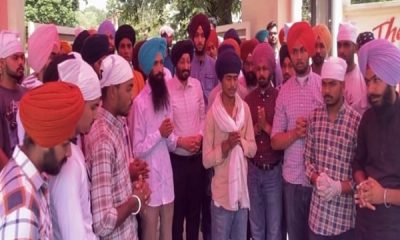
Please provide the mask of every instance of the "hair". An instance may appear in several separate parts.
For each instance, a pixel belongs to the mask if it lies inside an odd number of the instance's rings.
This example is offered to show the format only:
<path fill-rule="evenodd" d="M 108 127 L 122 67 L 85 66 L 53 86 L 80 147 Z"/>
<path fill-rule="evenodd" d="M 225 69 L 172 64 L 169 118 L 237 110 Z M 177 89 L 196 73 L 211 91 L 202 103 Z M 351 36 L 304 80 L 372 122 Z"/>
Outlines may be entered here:
<path fill-rule="evenodd" d="M 277 25 L 275 21 L 271 21 L 267 24 L 266 29 L 266 30 L 270 31 L 270 29 L 274 28 L 272 27 L 277 27 Z"/>
<path fill-rule="evenodd" d="M 75 59 L 74 55 L 61 54 L 55 56 L 48 65 L 44 72 L 43 79 L 43 83 L 59 81 L 58 64 L 59 64 L 69 59 Z"/>

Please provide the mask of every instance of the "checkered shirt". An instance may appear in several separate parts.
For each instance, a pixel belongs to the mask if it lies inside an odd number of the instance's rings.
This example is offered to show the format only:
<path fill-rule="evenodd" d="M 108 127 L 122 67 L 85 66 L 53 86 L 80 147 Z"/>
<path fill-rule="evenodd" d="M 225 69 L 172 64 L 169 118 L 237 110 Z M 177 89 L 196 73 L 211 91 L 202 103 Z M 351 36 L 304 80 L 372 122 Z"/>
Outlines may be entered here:
<path fill-rule="evenodd" d="M 53 235 L 52 230 L 52 226 L 50 217 L 48 185 L 45 177 L 41 175 L 33 164 L 17 145 L 14 150 L 12 158 L 0 173 L 0 239 L 39 239 L 43 240 L 52 239 Z"/>
<path fill-rule="evenodd" d="M 304 157 L 305 157 L 306 173 L 309 178 L 315 173 L 319 173 L 323 171 L 334 180 L 345 181 L 352 181 L 352 171 L 351 164 L 354 157 L 357 144 L 357 132 L 361 117 L 352 107 L 346 103 L 342 105 L 335 123 L 328 120 L 328 113 L 326 107 L 322 107 L 315 110 L 309 120 L 309 124 Z M 338 235 L 345 232 L 354 227 L 355 221 L 355 206 L 353 197 L 353 193 L 346 194 L 342 194 L 327 202 L 321 199 L 314 188 L 310 207 L 309 222 L 309 226 L 314 233 L 327 236 Z"/>

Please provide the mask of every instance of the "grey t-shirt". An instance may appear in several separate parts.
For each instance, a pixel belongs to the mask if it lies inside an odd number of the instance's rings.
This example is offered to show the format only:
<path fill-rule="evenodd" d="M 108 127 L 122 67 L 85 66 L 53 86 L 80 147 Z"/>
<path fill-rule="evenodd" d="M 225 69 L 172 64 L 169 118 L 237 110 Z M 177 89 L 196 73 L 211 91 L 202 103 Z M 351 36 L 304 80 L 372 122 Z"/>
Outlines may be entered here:
<path fill-rule="evenodd" d="M 26 90 L 25 88 L 19 86 L 15 89 L 8 89 L 0 86 L 0 148 L 5 152 L 6 156 L 10 158 L 12 154 L 13 149 L 18 143 L 17 127 L 16 116 L 20 101 Z"/>

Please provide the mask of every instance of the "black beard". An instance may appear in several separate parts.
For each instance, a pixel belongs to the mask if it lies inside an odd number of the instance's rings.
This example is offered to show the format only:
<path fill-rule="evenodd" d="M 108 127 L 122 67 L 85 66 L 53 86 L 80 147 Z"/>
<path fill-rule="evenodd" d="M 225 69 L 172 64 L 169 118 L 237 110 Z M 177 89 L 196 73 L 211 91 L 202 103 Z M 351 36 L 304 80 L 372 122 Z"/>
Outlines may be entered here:
<path fill-rule="evenodd" d="M 198 56 L 203 56 L 205 53 L 205 48 L 204 45 L 202 50 L 198 50 L 196 46 L 195 50 L 195 54 Z"/>
<path fill-rule="evenodd" d="M 60 171 L 62 166 L 67 160 L 66 156 L 61 162 L 59 166 L 57 163 L 54 147 L 48 152 L 44 154 L 43 165 L 43 166 L 42 170 L 48 174 L 53 175 L 53 176 L 58 174 Z"/>
<path fill-rule="evenodd" d="M 161 111 L 165 109 L 168 109 L 169 105 L 169 95 L 167 87 L 165 81 L 163 72 L 154 75 L 150 72 L 149 79 L 149 84 L 151 88 L 152 92 L 152 99 L 154 111 L 157 112 Z"/>
<path fill-rule="evenodd" d="M 317 53 L 316 55 L 312 57 L 313 64 L 318 65 L 316 66 L 321 66 L 324 62 L 324 58 L 319 54 Z"/>
<path fill-rule="evenodd" d="M 251 71 L 247 72 L 243 70 L 242 69 L 243 75 L 244 75 L 247 87 L 253 87 L 257 85 L 257 79 L 255 73 Z"/>
<path fill-rule="evenodd" d="M 382 113 L 386 112 L 386 110 L 392 106 L 392 95 L 391 90 L 389 86 L 387 86 L 384 92 L 383 97 L 382 104 L 379 106 L 377 106 L 372 103 L 372 98 L 376 95 L 370 95 L 368 96 L 368 100 L 369 102 L 372 106 L 377 112 Z"/>
<path fill-rule="evenodd" d="M 186 70 L 180 70 L 176 69 L 176 74 L 179 80 L 184 81 L 185 81 L 189 78 L 190 74 L 190 70 L 184 69 Z M 187 74 L 184 74 L 185 73 Z"/>
<path fill-rule="evenodd" d="M 7 75 L 16 83 L 19 84 L 21 84 L 22 80 L 23 80 L 24 74 L 20 75 L 17 74 L 17 72 L 14 72 L 10 70 L 7 68 L 6 67 L 6 71 Z M 17 70 L 18 72 L 18 69 Z"/>

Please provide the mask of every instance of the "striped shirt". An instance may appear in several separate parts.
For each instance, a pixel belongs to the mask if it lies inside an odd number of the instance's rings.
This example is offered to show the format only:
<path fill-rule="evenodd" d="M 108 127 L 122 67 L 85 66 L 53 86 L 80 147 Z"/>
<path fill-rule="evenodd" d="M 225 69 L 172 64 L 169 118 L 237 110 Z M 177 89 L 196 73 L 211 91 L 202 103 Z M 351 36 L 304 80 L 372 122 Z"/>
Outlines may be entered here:
<path fill-rule="evenodd" d="M 84 143 L 89 175 L 91 180 L 91 190 L 90 188 L 94 232 L 102 239 L 137 239 L 137 227 L 136 218 L 131 214 L 120 226 L 116 227 L 117 215 L 117 208 L 129 199 L 133 193 L 128 168 L 130 155 L 128 146 L 129 144 L 125 135 L 125 123 L 124 118 L 116 118 L 109 112 L 103 108 L 99 108 L 97 118 L 93 125 L 89 134 L 85 136 Z"/>
<path fill-rule="evenodd" d="M 0 239 L 39 239 L 43 240 L 52 239 L 53 236 L 50 215 L 48 186 L 45 177 L 41 175 L 33 164 L 17 145 L 14 150 L 12 158 L 0 173 Z"/>
<path fill-rule="evenodd" d="M 32 89 L 39 86 L 43 84 L 41 81 L 39 81 L 36 75 L 37 74 L 31 74 L 22 81 L 21 86 L 27 89 Z"/>
<path fill-rule="evenodd" d="M 174 132 L 177 136 L 184 137 L 198 135 L 203 135 L 203 131 L 205 118 L 205 106 L 203 97 L 203 93 L 200 82 L 196 79 L 189 77 L 187 81 L 187 85 L 185 87 L 176 76 L 168 82 L 168 88 L 170 95 L 170 100 L 174 125 Z M 193 154 L 182 148 L 177 147 L 174 153 L 183 156 L 189 156 Z"/>
<path fill-rule="evenodd" d="M 310 71 L 308 76 L 304 83 L 300 83 L 295 75 L 287 81 L 282 87 L 279 93 L 276 101 L 275 112 L 271 136 L 273 137 L 278 133 L 286 132 L 296 128 L 296 121 L 298 117 L 308 118 L 312 111 L 317 107 L 322 105 L 323 103 L 321 91 L 321 81 L 320 76 Z M 305 169 L 303 153 L 304 155 L 305 138 L 297 140 L 284 151 L 283 176 L 286 181 L 292 184 L 300 184 L 306 186 L 310 186 L 306 176 Z"/>
<path fill-rule="evenodd" d="M 326 107 L 322 107 L 315 110 L 309 121 L 307 137 L 304 157 L 306 165 L 307 175 L 310 179 L 313 174 L 317 174 L 323 171 L 334 180 L 343 181 L 352 181 L 352 171 L 351 164 L 355 155 L 357 143 L 357 131 L 361 118 L 359 114 L 345 102 L 339 111 L 337 119 L 333 122 L 329 122 L 328 113 Z M 312 231 L 317 234 L 327 236 L 338 235 L 347 231 L 354 227 L 355 221 L 355 205 L 352 193 L 339 195 L 328 202 L 322 200 L 314 188 L 310 207 L 309 224 Z"/>

